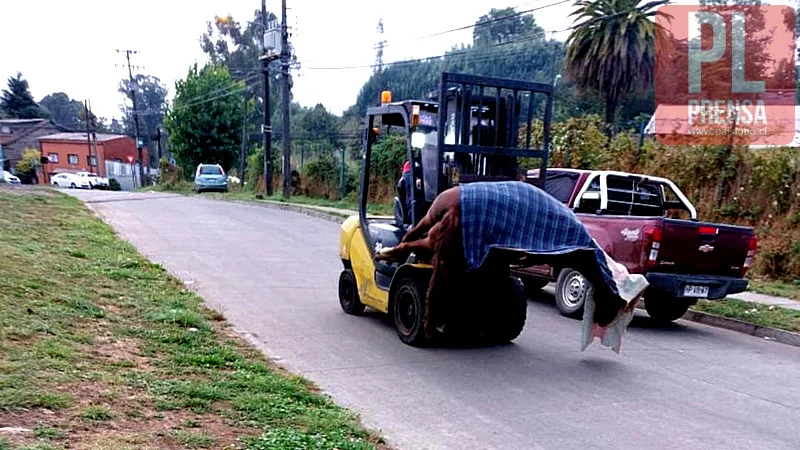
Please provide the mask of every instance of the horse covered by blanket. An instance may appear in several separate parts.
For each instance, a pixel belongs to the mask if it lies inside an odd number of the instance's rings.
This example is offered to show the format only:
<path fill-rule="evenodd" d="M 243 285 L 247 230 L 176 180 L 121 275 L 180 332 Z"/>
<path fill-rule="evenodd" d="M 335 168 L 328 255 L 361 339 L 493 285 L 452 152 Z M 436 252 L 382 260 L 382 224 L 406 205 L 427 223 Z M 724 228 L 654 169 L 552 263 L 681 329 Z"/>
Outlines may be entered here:
<path fill-rule="evenodd" d="M 508 181 L 503 182 L 477 182 L 458 185 L 443 192 L 435 199 L 426 215 L 416 226 L 411 228 L 396 247 L 383 249 L 376 258 L 387 260 L 405 260 L 412 251 L 421 258 L 429 258 L 433 271 L 426 297 L 426 310 L 435 314 L 440 304 L 446 305 L 452 300 L 448 294 L 464 277 L 488 264 L 544 264 L 578 270 L 591 284 L 587 294 L 583 325 L 582 350 L 597 336 L 604 344 L 618 352 L 622 335 L 631 319 L 636 302 L 648 284 L 642 275 L 629 275 L 624 266 L 615 262 L 603 251 L 570 209 L 542 190 L 524 182 Z M 425 332 L 429 337 L 431 326 L 426 319 Z"/>

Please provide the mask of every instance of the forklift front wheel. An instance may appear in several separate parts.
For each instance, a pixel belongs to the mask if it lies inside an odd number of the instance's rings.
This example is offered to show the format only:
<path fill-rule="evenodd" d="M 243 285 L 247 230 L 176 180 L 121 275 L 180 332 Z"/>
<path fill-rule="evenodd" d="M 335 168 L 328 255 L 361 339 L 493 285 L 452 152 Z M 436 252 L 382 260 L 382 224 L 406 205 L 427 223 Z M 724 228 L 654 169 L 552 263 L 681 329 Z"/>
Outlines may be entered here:
<path fill-rule="evenodd" d="M 425 315 L 424 302 L 427 291 L 427 285 L 411 278 L 403 278 L 394 293 L 394 298 L 392 302 L 392 315 L 399 338 L 406 344 L 413 346 L 419 346 L 425 343 L 424 322 Z"/>
<path fill-rule="evenodd" d="M 351 315 L 361 315 L 365 309 L 365 305 L 360 302 L 355 276 L 352 270 L 346 268 L 340 275 L 338 288 L 339 292 L 339 298 L 341 307 L 344 312 Z"/>

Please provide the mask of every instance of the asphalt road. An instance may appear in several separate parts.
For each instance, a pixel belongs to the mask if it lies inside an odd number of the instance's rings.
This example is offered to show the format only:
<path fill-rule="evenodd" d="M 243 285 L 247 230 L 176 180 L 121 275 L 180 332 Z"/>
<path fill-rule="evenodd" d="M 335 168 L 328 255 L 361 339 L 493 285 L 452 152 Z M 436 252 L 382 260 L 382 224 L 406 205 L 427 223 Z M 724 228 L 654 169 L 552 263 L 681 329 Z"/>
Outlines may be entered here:
<path fill-rule="evenodd" d="M 579 322 L 559 316 L 548 295 L 529 301 L 527 327 L 513 344 L 498 347 L 418 349 L 400 343 L 392 326 L 376 313 L 359 318 L 343 314 L 337 302 L 337 280 L 341 267 L 337 252 L 339 229 L 337 224 L 291 212 L 256 206 L 169 195 L 74 191 L 147 256 L 192 285 L 210 306 L 220 309 L 238 330 L 246 331 L 275 362 L 314 381 L 338 402 L 360 413 L 365 425 L 379 431 L 399 449 L 645 449 L 800 449 L 800 348 L 683 321 L 667 328 L 654 327 L 644 313 L 633 320 L 619 356 L 595 343 L 581 353 Z"/>

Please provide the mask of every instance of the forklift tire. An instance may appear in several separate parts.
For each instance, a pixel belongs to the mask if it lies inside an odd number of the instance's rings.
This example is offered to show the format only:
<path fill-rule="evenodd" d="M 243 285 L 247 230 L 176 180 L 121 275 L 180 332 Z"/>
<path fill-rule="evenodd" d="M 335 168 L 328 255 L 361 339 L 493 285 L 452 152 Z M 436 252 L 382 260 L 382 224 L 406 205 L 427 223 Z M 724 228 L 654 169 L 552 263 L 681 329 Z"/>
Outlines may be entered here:
<path fill-rule="evenodd" d="M 512 341 L 518 337 L 524 328 L 527 317 L 527 296 L 525 293 L 522 282 L 517 277 L 509 276 L 507 286 L 499 292 L 500 300 L 497 304 L 493 305 L 494 310 L 491 314 L 493 318 L 493 322 L 488 337 L 493 343 L 502 344 Z"/>
<path fill-rule="evenodd" d="M 341 272 L 338 285 L 339 293 L 339 299 L 342 310 L 346 313 L 352 315 L 362 315 L 365 309 L 365 305 L 360 302 L 355 276 L 352 270 L 346 269 Z"/>
<path fill-rule="evenodd" d="M 399 337 L 401 341 L 408 345 L 415 346 L 421 346 L 426 343 L 424 329 L 425 309 L 424 305 L 428 287 L 427 283 L 421 281 L 413 278 L 404 278 L 398 284 L 393 296 L 391 314 Z"/>
<path fill-rule="evenodd" d="M 556 284 L 555 291 L 555 303 L 560 313 L 564 316 L 580 320 L 583 316 L 585 295 L 590 286 L 586 285 L 589 283 L 577 270 L 565 268 L 560 271 Z"/>

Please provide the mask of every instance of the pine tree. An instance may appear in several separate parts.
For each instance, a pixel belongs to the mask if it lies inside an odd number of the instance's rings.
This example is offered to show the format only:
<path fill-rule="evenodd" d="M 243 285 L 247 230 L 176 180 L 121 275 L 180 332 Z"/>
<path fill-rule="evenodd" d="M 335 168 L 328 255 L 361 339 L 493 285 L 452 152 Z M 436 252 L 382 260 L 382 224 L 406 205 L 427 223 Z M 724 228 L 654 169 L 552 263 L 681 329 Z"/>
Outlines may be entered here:
<path fill-rule="evenodd" d="M 0 98 L 0 108 L 5 116 L 12 118 L 26 119 L 35 118 L 47 118 L 47 112 L 36 103 L 29 89 L 28 82 L 22 78 L 22 74 L 18 72 L 16 77 L 9 77 L 8 82 L 8 89 L 2 91 L 2 98 Z"/>

